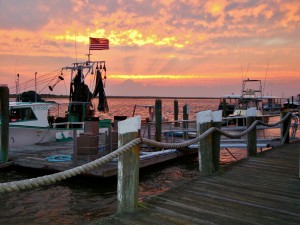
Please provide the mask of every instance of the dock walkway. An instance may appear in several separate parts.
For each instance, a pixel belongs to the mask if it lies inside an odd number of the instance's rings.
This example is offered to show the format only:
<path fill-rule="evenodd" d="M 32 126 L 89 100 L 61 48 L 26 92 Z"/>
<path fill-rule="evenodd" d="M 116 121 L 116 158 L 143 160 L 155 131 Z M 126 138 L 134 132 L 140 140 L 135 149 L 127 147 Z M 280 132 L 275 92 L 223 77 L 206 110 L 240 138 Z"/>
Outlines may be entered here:
<path fill-rule="evenodd" d="M 166 225 L 171 224 L 259 224 L 300 224 L 300 191 L 299 168 L 299 160 L 300 142 L 295 142 L 275 148 L 256 157 L 252 157 L 239 162 L 223 171 L 211 176 L 200 176 L 186 183 L 171 189 L 164 193 L 147 198 L 141 203 L 141 207 L 136 211 L 132 213 L 121 214 L 108 217 L 93 224 L 162 224 Z"/>

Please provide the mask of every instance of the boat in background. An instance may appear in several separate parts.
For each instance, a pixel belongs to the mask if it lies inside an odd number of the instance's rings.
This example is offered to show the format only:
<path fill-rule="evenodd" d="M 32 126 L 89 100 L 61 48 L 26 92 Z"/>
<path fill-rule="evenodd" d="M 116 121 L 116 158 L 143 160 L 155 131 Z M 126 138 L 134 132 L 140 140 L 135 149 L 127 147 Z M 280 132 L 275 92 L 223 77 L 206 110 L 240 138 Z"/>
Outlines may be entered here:
<path fill-rule="evenodd" d="M 98 111 L 108 112 L 108 106 L 104 89 L 103 80 L 106 80 L 106 70 L 105 61 L 91 61 L 89 60 L 85 62 L 75 63 L 71 66 L 63 67 L 56 81 L 48 87 L 52 91 L 58 82 L 65 79 L 63 78 L 66 74 L 71 76 L 69 101 L 66 112 L 61 115 L 54 115 L 50 113 L 51 109 L 55 106 L 59 108 L 58 104 L 53 102 L 46 102 L 42 100 L 37 103 L 37 93 L 34 91 L 29 91 L 32 96 L 24 98 L 23 94 L 17 94 L 17 99 L 22 101 L 9 102 L 9 146 L 13 147 L 44 143 L 54 141 L 58 139 L 70 139 L 72 131 L 68 128 L 75 128 L 81 130 L 79 133 L 84 130 L 84 125 L 85 121 L 91 121 L 99 118 L 93 118 L 95 109 L 91 102 L 91 99 L 99 95 Z M 87 76 L 93 75 L 95 87 L 92 93 L 89 88 L 84 82 Z M 69 72 L 64 75 L 65 71 Z M 96 73 L 94 76 L 94 70 Z"/>
<path fill-rule="evenodd" d="M 256 116 L 260 119 L 265 122 L 269 122 L 269 116 L 275 114 L 279 114 L 281 107 L 281 103 L 275 104 L 275 100 L 280 98 L 268 96 L 264 97 L 262 93 L 262 87 L 261 80 L 251 79 L 247 79 L 243 80 L 242 84 L 242 88 L 241 95 L 230 95 L 224 96 L 223 101 L 219 104 L 219 109 L 223 109 L 224 113 L 223 114 L 224 117 L 228 117 L 227 124 L 233 124 L 241 126 L 246 124 L 245 120 L 247 109 L 254 107 L 256 108 Z M 263 100 L 267 99 L 268 103 L 264 104 Z M 230 99 L 228 104 L 227 99 Z M 273 107 L 267 107 L 271 105 Z M 274 103 L 273 105 L 270 103 Z"/>
<path fill-rule="evenodd" d="M 292 96 L 292 97 L 287 99 L 284 103 L 285 104 L 283 104 L 285 108 L 296 109 L 300 109 L 300 95 L 299 93 L 296 97 Z"/>
<path fill-rule="evenodd" d="M 26 145 L 42 143 L 53 141 L 55 141 L 56 135 L 56 131 L 50 128 L 48 117 L 48 113 L 50 108 L 54 106 L 54 103 L 40 102 L 10 102 L 9 105 L 9 146 L 12 147 L 24 146 Z"/>
<path fill-rule="evenodd" d="M 279 115 L 283 107 L 282 100 L 282 98 L 277 96 L 263 96 L 262 99 L 263 103 L 262 107 L 264 114 L 270 114 L 274 115 L 278 114 Z"/>
<path fill-rule="evenodd" d="M 222 110 L 222 116 L 225 117 L 226 117 L 233 114 L 238 104 L 238 101 L 241 97 L 241 95 L 236 95 L 232 94 L 230 95 L 224 95 L 221 99 L 218 108 L 218 110 Z"/>

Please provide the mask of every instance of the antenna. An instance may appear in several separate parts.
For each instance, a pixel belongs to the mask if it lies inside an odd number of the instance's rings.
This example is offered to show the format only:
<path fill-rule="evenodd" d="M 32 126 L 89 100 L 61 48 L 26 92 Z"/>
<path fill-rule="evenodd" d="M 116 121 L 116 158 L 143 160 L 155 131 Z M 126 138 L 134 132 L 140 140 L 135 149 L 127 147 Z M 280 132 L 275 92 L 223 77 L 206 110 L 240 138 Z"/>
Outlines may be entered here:
<path fill-rule="evenodd" d="M 268 59 L 268 63 L 265 76 L 264 84 L 263 89 L 263 94 L 265 90 L 266 80 L 269 66 L 269 61 Z"/>
<path fill-rule="evenodd" d="M 249 70 L 250 65 L 250 61 L 249 60 L 248 65 L 245 75 L 246 76 Z"/>
<path fill-rule="evenodd" d="M 75 25 L 75 41 L 74 39 L 75 43 L 75 50 L 76 60 L 76 64 L 77 62 L 77 37 L 76 39 L 77 35 L 76 28 L 76 22 Z"/>
<path fill-rule="evenodd" d="M 35 102 L 37 102 L 37 79 L 36 81 L 37 76 L 37 72 L 35 72 Z"/>
<path fill-rule="evenodd" d="M 20 96 L 19 85 L 19 74 L 17 74 L 16 85 L 16 92 L 17 98 L 18 100 L 16 101 L 20 101 L 20 97 L 19 94 Z"/>

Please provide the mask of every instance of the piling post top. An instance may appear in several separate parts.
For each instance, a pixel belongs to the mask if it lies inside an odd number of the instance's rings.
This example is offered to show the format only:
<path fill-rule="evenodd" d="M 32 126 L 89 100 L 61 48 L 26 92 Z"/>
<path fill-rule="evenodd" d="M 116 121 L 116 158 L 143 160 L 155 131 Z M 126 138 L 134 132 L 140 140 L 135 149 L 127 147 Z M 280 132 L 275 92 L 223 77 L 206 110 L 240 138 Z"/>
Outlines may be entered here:
<path fill-rule="evenodd" d="M 212 121 L 215 122 L 222 122 L 222 110 L 217 110 L 219 111 L 215 111 L 211 112 Z"/>
<path fill-rule="evenodd" d="M 118 122 L 118 132 L 119 134 L 123 134 L 132 132 L 136 132 L 141 129 L 141 116 L 134 116 L 136 117 L 129 118 L 125 120 L 121 121 Z"/>
<path fill-rule="evenodd" d="M 211 122 L 212 118 L 211 114 L 211 110 L 205 110 L 207 111 L 202 111 L 197 113 L 196 116 L 197 124 L 201 124 Z"/>
<path fill-rule="evenodd" d="M 250 107 L 252 108 L 248 108 L 246 111 L 246 117 L 255 117 L 256 115 L 256 108 L 254 107 Z"/>
<path fill-rule="evenodd" d="M 190 110 L 190 108 L 188 104 L 184 104 L 184 106 L 182 106 L 186 109 L 185 112 L 187 114 L 189 114 Z"/>

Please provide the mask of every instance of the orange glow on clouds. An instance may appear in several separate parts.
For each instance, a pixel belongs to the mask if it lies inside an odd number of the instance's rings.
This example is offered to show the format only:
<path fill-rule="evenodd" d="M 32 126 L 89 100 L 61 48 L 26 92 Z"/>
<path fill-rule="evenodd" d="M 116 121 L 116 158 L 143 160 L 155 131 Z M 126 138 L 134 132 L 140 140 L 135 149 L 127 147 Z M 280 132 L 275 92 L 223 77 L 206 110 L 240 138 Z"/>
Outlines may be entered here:
<path fill-rule="evenodd" d="M 210 78 L 211 79 L 212 78 L 211 75 L 186 75 L 188 74 L 182 75 L 176 75 L 172 74 L 166 75 L 161 74 L 159 75 L 123 75 L 119 74 L 117 75 L 110 75 L 109 78 L 112 79 L 118 79 L 125 80 L 129 79 L 136 80 L 170 80 L 168 79 L 175 80 L 197 80 L 197 79 L 201 80 Z M 223 77 L 223 75 L 221 74 L 217 75 L 215 74 L 213 78 L 214 79 L 219 79 Z M 233 75 L 227 78 L 228 79 L 236 79 L 236 76 Z M 240 79 L 240 75 L 236 75 L 239 77 Z"/>
<path fill-rule="evenodd" d="M 16 73 L 22 74 L 22 79 L 29 78 L 37 71 L 41 75 L 77 61 L 84 61 L 88 52 L 89 37 L 104 37 L 110 39 L 110 51 L 92 51 L 92 59 L 107 60 L 108 76 L 111 80 L 106 90 L 112 95 L 125 95 L 131 91 L 130 95 L 142 95 L 130 87 L 135 84 L 144 85 L 143 92 L 147 95 L 156 87 L 151 84 L 163 86 L 165 91 L 157 92 L 167 95 L 171 85 L 190 85 L 186 95 L 222 95 L 239 88 L 241 77 L 246 74 L 251 78 L 267 80 L 269 91 L 277 94 L 296 95 L 299 89 L 298 83 L 300 75 L 299 59 L 300 55 L 299 37 L 300 31 L 300 2 L 296 0 L 283 1 L 219 0 L 204 1 L 194 0 L 178 1 L 172 0 L 150 1 L 137 0 L 121 1 L 103 1 L 95 3 L 91 1 L 54 1 L 44 2 L 29 0 L 18 0 L 18 8 L 9 1 L 1 1 L 0 16 L 0 82 L 14 86 Z M 212 88 L 201 92 L 205 85 Z M 220 81 L 225 88 L 219 88 Z M 270 65 L 266 72 L 268 61 Z M 195 91 L 188 92 L 194 87 Z M 118 84 L 123 84 L 122 89 Z M 201 91 L 197 86 L 202 86 Z"/>

